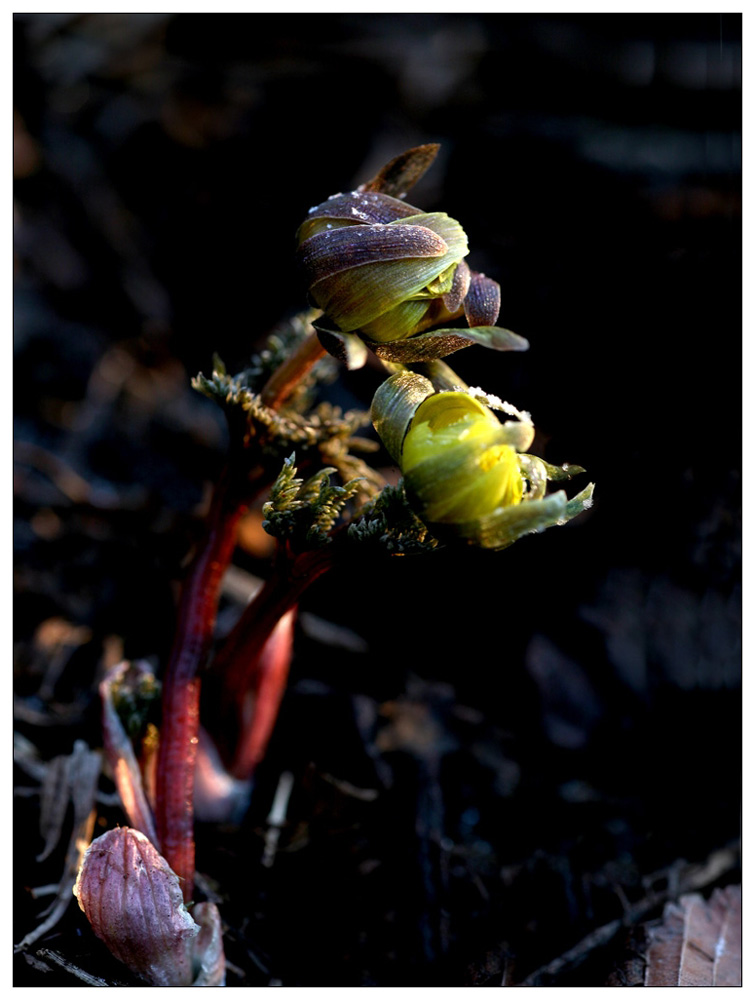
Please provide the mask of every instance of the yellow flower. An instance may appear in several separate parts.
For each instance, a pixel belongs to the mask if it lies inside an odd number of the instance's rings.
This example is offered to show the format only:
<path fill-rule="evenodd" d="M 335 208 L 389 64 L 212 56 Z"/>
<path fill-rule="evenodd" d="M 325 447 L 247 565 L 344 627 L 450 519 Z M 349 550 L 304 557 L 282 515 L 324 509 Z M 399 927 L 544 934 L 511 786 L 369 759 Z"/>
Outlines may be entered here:
<path fill-rule="evenodd" d="M 460 389 L 437 391 L 431 381 L 412 371 L 401 371 L 387 380 L 377 391 L 372 408 L 372 420 L 388 451 L 401 468 L 408 500 L 418 515 L 440 535 L 460 537 L 483 548 L 503 549 L 524 534 L 565 522 L 591 505 L 592 484 L 570 501 L 562 490 L 546 497 L 547 480 L 566 479 L 585 470 L 578 466 L 554 466 L 526 453 L 534 438 L 534 429 L 527 415 L 476 390 Z M 483 399 L 517 417 L 502 423 Z M 449 381 L 447 368 L 442 381 Z"/>
<path fill-rule="evenodd" d="M 511 443 L 512 436 L 491 410 L 474 398 L 462 392 L 446 392 L 430 396 L 417 409 L 403 444 L 401 466 L 407 489 L 420 503 L 424 516 L 430 521 L 456 523 L 492 513 L 496 508 L 521 503 L 525 485 L 515 449 Z"/>

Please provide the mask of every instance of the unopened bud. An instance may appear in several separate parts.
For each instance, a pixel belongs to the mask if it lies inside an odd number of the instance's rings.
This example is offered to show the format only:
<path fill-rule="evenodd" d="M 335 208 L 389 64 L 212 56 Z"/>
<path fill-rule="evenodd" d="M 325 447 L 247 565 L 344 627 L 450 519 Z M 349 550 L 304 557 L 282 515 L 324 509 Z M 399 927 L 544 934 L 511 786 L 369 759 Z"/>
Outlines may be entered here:
<path fill-rule="evenodd" d="M 474 342 L 498 350 L 526 350 L 527 342 L 511 332 L 495 326 L 500 308 L 500 289 L 496 281 L 471 271 L 464 260 L 469 251 L 466 235 L 460 223 L 441 212 L 427 213 L 386 192 L 405 186 L 400 181 L 416 179 L 429 165 L 438 149 L 428 146 L 409 151 L 385 167 L 372 182 L 349 193 L 335 195 L 311 209 L 297 233 L 298 254 L 311 299 L 325 315 L 314 323 L 324 347 L 353 367 L 364 362 L 364 349 L 354 349 L 359 337 L 383 360 L 409 363 L 440 358 Z M 464 316 L 470 328 L 447 328 L 447 324 Z M 395 164 L 402 165 L 397 177 Z"/>
<path fill-rule="evenodd" d="M 83 858 L 74 892 L 95 933 L 116 958 L 153 986 L 224 985 L 225 971 L 219 913 L 213 904 L 197 904 L 190 913 L 184 903 L 179 879 L 146 836 L 131 828 L 119 828 L 110 831 L 93 841 Z"/>

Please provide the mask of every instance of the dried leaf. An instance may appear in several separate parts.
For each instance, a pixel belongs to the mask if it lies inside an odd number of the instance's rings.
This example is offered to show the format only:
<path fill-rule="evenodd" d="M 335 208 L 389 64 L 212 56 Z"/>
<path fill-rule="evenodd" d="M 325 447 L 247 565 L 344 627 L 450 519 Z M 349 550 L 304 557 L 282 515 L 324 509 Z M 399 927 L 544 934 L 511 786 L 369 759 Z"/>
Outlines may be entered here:
<path fill-rule="evenodd" d="M 73 827 L 66 855 L 65 866 L 53 903 L 40 916 L 46 918 L 16 946 L 15 951 L 23 950 L 42 937 L 57 924 L 67 909 L 72 898 L 72 891 L 83 853 L 92 838 L 95 817 L 94 803 L 101 766 L 100 754 L 90 751 L 84 741 L 76 741 L 72 753 L 66 762 L 65 773 L 67 784 L 66 805 L 69 796 L 73 803 Z"/>
<path fill-rule="evenodd" d="M 44 841 L 44 848 L 37 856 L 38 863 L 45 860 L 57 846 L 70 799 L 69 755 L 63 755 L 55 758 L 49 762 L 44 775 L 40 791 L 40 806 L 39 829 Z"/>
<path fill-rule="evenodd" d="M 324 319 L 313 323 L 320 343 L 327 352 L 345 365 L 350 370 L 357 370 L 365 365 L 369 351 L 361 339 L 357 334 L 344 333 L 328 326 Z"/>
<path fill-rule="evenodd" d="M 723 890 L 716 890 L 708 901 L 698 894 L 682 896 L 678 903 L 667 903 L 661 925 L 650 929 L 645 985 L 650 987 L 669 986 L 741 986 L 741 886 L 730 886 Z"/>
<path fill-rule="evenodd" d="M 25 954 L 24 957 L 31 966 L 45 973 L 53 971 L 48 963 L 51 962 L 59 968 L 73 976 L 83 981 L 86 985 L 96 987 L 122 987 L 128 985 L 118 981 L 109 981 L 89 973 L 71 962 L 64 956 L 48 948 L 40 948 L 35 955 Z"/>
<path fill-rule="evenodd" d="M 381 192 L 397 198 L 402 198 L 418 181 L 430 167 L 435 159 L 440 148 L 439 144 L 424 144 L 405 151 L 383 166 L 374 178 L 359 187 L 359 191 L 374 191 Z"/>
<path fill-rule="evenodd" d="M 14 750 L 13 754 L 14 762 L 19 767 L 29 776 L 39 782 L 43 782 L 49 765 L 42 760 L 34 744 L 19 732 L 14 731 L 13 736 Z"/>

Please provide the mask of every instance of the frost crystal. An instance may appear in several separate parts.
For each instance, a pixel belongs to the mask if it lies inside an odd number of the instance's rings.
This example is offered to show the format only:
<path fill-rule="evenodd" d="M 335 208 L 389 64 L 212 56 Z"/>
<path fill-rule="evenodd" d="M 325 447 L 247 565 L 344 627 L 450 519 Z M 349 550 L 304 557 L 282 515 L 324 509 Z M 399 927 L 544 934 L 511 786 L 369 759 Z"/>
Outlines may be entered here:
<path fill-rule="evenodd" d="M 530 414 L 526 411 L 521 411 L 509 403 L 492 394 L 486 393 L 481 387 L 471 387 L 466 390 L 467 394 L 477 399 L 484 401 L 491 409 L 501 411 L 515 417 L 525 424 L 532 424 L 532 419 Z"/>

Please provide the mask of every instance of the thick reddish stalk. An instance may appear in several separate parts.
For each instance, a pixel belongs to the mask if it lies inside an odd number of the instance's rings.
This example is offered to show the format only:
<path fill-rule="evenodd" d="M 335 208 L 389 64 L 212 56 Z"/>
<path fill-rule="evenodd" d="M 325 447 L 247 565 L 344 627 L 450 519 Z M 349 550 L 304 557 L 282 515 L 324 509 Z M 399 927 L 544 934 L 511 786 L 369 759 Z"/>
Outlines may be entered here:
<path fill-rule="evenodd" d="M 176 638 L 164 677 L 162 701 L 162 714 L 156 788 L 156 810 L 157 830 L 163 856 L 182 881 L 185 901 L 192 899 L 194 875 L 193 800 L 194 773 L 199 729 L 199 672 L 206 660 L 214 630 L 220 583 L 234 551 L 238 522 L 248 506 L 239 498 L 233 474 L 227 470 L 215 490 L 207 522 L 205 543 L 200 549 L 183 588 L 179 607 Z"/>
<path fill-rule="evenodd" d="M 249 686 L 238 707 L 239 725 L 241 734 L 236 746 L 230 773 L 239 780 L 250 780 L 264 755 L 275 725 L 287 683 L 292 655 L 296 608 L 294 607 L 283 615 L 263 647 L 251 676 Z"/>
<path fill-rule="evenodd" d="M 237 491 L 239 471 L 246 464 L 243 456 L 231 455 L 215 491 L 208 519 L 205 542 L 198 554 L 183 589 L 179 608 L 176 638 L 164 679 L 162 704 L 163 710 L 156 784 L 156 810 L 157 832 L 164 857 L 183 881 L 184 899 L 192 899 L 194 874 L 193 794 L 199 727 L 200 671 L 205 663 L 214 632 L 220 583 L 234 551 L 238 522 L 246 508 Z M 311 334 L 272 376 L 261 392 L 261 400 L 272 409 L 279 408 L 325 353 L 315 334 Z M 261 649 L 282 616 L 295 605 L 301 593 L 313 578 L 302 566 L 306 580 L 299 581 L 296 572 L 291 580 L 291 596 L 276 593 L 276 598 L 252 636 L 244 638 L 242 653 L 247 663 L 258 658 Z"/>
<path fill-rule="evenodd" d="M 300 343 L 294 352 L 272 375 L 261 391 L 260 398 L 263 403 L 272 409 L 278 409 L 318 361 L 322 359 L 326 353 L 316 334 L 312 333 Z"/>
<path fill-rule="evenodd" d="M 248 777 L 247 764 L 269 737 L 286 684 L 290 646 L 287 659 L 284 645 L 277 652 L 272 648 L 275 632 L 286 615 L 295 608 L 304 591 L 334 564 L 332 545 L 291 558 L 284 547 L 280 551 L 271 575 L 250 603 L 213 661 L 212 672 L 222 686 L 220 710 L 222 718 L 228 721 L 224 732 L 232 744 L 225 747 L 234 761 L 232 770 L 236 777 Z M 249 719 L 245 718 L 250 693 L 256 697 Z M 265 655 L 267 650 L 271 655 L 269 664 Z"/>

